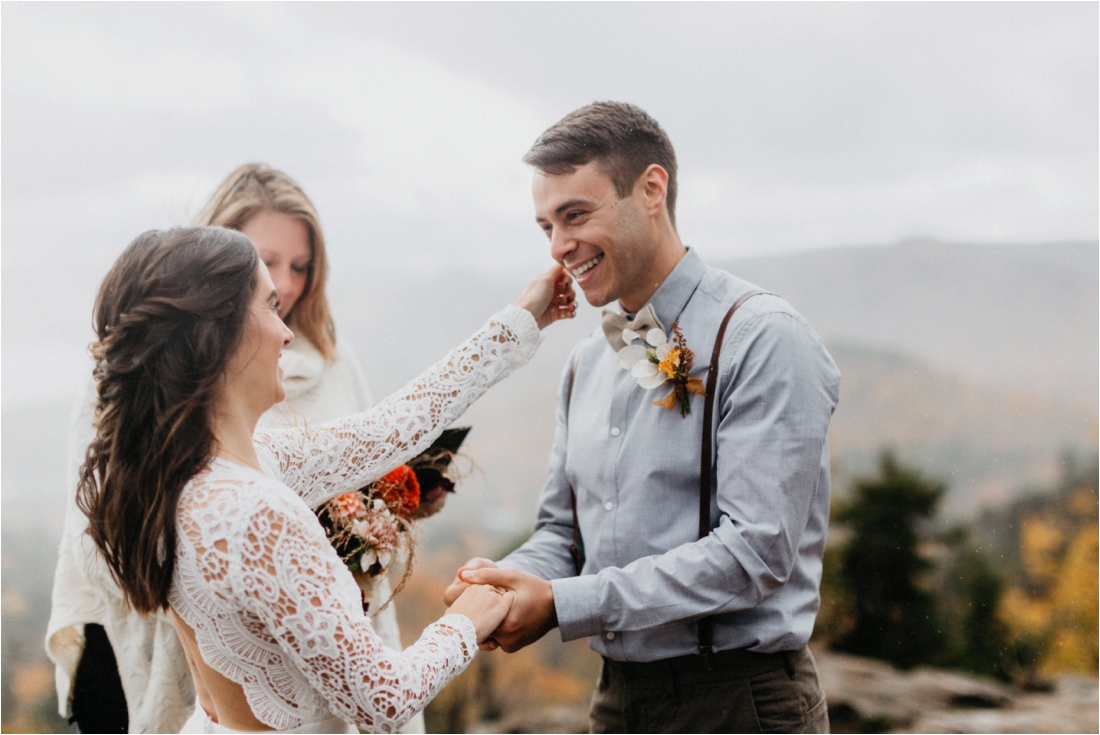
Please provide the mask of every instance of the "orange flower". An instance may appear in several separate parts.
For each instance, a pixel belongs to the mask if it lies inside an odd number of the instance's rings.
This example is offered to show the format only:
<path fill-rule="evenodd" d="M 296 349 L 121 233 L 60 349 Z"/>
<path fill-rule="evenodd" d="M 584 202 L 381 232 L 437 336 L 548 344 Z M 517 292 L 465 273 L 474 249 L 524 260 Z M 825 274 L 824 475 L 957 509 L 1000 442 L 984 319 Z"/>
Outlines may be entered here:
<path fill-rule="evenodd" d="M 672 325 L 674 347 L 668 350 L 658 364 L 657 375 L 663 372 L 668 377 L 660 382 L 670 381 L 674 390 L 663 399 L 651 403 L 672 410 L 679 406 L 682 416 L 686 417 L 691 411 L 689 399 L 690 392 L 706 396 L 705 386 L 700 379 L 688 375 L 694 364 L 694 354 L 687 344 L 677 320 Z"/>
<path fill-rule="evenodd" d="M 662 371 L 667 374 L 670 379 L 676 378 L 681 362 L 680 360 L 682 352 L 680 348 L 673 348 L 659 363 L 658 368 Z"/>
<path fill-rule="evenodd" d="M 402 465 L 376 482 L 373 489 L 375 497 L 381 498 L 395 514 L 408 517 L 418 509 L 420 502 L 420 487 L 414 471 L 408 465 Z"/>

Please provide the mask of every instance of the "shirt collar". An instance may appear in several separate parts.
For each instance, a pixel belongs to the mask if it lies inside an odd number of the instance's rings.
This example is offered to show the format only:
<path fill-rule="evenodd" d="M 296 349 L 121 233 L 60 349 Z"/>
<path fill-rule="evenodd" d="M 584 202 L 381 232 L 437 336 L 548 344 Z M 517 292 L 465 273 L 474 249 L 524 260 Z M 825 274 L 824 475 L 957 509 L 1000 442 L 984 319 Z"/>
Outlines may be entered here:
<path fill-rule="evenodd" d="M 701 281 L 706 271 L 706 266 L 694 250 L 688 248 L 685 254 L 649 300 L 666 331 L 670 329 L 672 322 L 677 320 Z"/>

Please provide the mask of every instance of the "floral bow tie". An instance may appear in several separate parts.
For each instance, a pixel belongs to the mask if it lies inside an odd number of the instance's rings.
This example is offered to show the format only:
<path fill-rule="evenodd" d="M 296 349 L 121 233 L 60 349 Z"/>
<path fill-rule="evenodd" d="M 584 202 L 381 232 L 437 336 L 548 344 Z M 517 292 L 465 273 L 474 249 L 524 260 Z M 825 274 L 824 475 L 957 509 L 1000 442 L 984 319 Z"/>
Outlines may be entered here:
<path fill-rule="evenodd" d="M 615 311 L 608 309 L 602 310 L 602 327 L 606 338 L 611 347 L 617 353 L 627 345 L 623 338 L 623 329 L 629 329 L 640 335 L 645 335 L 649 330 L 656 328 L 666 332 L 651 303 L 647 303 L 645 307 L 637 313 L 633 319 L 628 319 Z"/>

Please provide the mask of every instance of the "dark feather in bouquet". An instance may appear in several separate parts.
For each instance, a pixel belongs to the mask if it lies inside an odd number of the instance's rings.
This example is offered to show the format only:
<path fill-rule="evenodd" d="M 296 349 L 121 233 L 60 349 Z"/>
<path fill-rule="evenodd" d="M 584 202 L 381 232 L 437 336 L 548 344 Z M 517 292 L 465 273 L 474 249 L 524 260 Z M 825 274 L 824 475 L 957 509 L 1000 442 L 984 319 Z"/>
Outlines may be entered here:
<path fill-rule="evenodd" d="M 447 428 L 426 451 L 407 464 L 413 470 L 419 485 L 421 499 L 438 486 L 447 492 L 455 492 L 455 481 L 447 474 L 453 460 L 469 432 L 471 427 Z"/>

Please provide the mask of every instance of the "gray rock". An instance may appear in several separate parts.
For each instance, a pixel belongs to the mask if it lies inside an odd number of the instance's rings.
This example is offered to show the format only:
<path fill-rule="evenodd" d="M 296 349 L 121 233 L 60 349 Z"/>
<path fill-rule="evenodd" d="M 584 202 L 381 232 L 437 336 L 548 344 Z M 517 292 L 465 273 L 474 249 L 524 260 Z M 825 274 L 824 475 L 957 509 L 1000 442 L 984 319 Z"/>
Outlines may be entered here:
<path fill-rule="evenodd" d="M 1100 692 L 1096 680 L 1078 676 L 1064 676 L 1056 681 L 1050 693 L 1028 692 L 983 678 L 955 672 L 924 668 L 904 673 L 883 662 L 821 650 L 814 652 L 820 676 L 829 704 L 833 732 L 992 733 L 1071 733 L 1100 731 Z"/>

